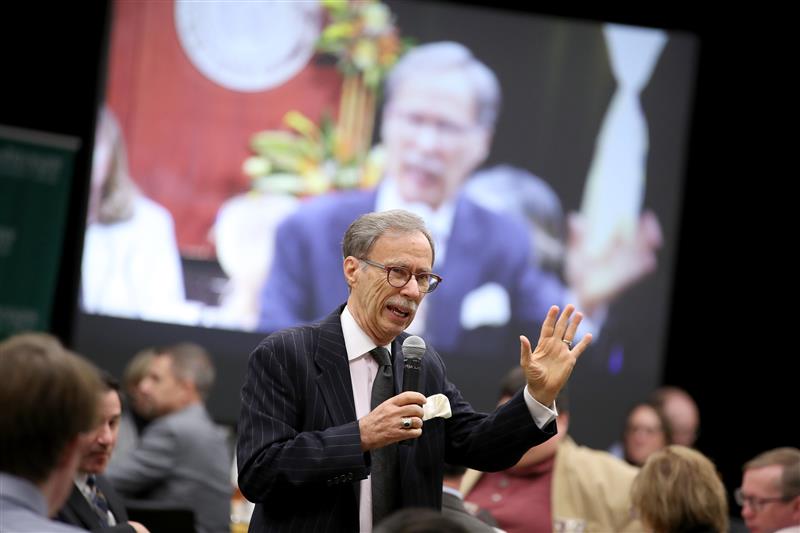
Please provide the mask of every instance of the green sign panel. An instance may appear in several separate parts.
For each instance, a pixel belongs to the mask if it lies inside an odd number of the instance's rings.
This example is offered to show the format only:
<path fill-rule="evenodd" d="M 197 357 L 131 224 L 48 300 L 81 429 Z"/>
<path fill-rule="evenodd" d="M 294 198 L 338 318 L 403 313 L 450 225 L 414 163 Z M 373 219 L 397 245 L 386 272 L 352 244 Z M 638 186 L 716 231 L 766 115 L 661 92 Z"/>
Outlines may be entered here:
<path fill-rule="evenodd" d="M 0 340 L 18 331 L 33 330 L 48 330 L 62 253 L 62 246 L 71 185 L 74 171 L 74 156 L 81 142 L 78 138 L 15 128 L 0 125 Z"/>

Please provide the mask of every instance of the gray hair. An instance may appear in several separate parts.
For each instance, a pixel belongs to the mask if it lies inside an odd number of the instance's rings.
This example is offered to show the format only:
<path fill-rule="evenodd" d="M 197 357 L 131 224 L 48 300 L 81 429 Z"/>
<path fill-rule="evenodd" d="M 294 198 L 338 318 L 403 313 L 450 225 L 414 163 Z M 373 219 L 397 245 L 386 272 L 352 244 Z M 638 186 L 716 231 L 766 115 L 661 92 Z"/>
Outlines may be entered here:
<path fill-rule="evenodd" d="M 206 398 L 215 380 L 215 369 L 208 353 L 204 348 L 194 343 L 185 342 L 163 348 L 158 351 L 158 356 L 165 356 L 171 359 L 174 376 L 179 380 L 193 383 L 202 398 Z"/>
<path fill-rule="evenodd" d="M 488 67 L 473 56 L 469 49 L 457 42 L 435 42 L 416 47 L 402 57 L 391 71 L 385 82 L 386 103 L 390 103 L 399 86 L 406 80 L 433 75 L 440 75 L 451 70 L 461 71 L 475 92 L 477 103 L 477 123 L 487 129 L 493 129 L 499 112 L 501 97 L 499 83 L 494 73 Z"/>
<path fill-rule="evenodd" d="M 760 454 L 746 463 L 743 468 L 745 471 L 750 469 L 761 468 L 769 466 L 778 465 L 783 467 L 782 475 L 780 481 L 781 498 L 789 499 L 800 496 L 800 449 L 789 447 L 783 447 L 767 451 Z"/>
<path fill-rule="evenodd" d="M 419 232 L 423 234 L 430 244 L 432 256 L 432 264 L 435 257 L 435 250 L 433 240 L 422 218 L 407 211 L 396 209 L 387 211 L 367 213 L 361 216 L 350 225 L 345 234 L 342 244 L 343 257 L 352 256 L 358 258 L 363 258 L 367 256 L 374 244 L 383 234 L 390 233 L 409 234 Z"/>

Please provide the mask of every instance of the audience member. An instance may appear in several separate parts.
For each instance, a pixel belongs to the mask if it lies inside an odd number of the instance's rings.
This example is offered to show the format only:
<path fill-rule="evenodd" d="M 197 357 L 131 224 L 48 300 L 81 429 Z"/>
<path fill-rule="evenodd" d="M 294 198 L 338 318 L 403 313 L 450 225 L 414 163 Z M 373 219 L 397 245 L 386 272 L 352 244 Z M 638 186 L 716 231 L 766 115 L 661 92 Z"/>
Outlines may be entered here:
<path fill-rule="evenodd" d="M 567 235 L 566 226 L 566 219 L 560 199 L 554 189 L 544 180 L 524 169 L 507 165 L 498 165 L 487 169 L 478 171 L 464 183 L 464 191 L 472 201 L 490 210 L 510 215 L 524 222 L 528 228 L 532 253 L 530 258 L 537 268 L 560 275 L 564 267 L 565 240 Z"/>
<path fill-rule="evenodd" d="M 451 518 L 429 508 L 408 508 L 397 511 L 385 519 L 374 529 L 374 533 L 470 533 L 470 530 Z"/>
<path fill-rule="evenodd" d="M 16 533 L 68 533 L 82 530 L 49 520 L 63 504 L 69 495 L 78 464 L 88 442 L 83 434 L 95 427 L 97 418 L 97 397 L 102 389 L 98 373 L 90 363 L 64 349 L 56 338 L 40 333 L 27 333 L 14 336 L 0 343 L 0 376 L 4 377 L 0 390 L 0 497 L 0 530 Z"/>
<path fill-rule="evenodd" d="M 121 404 L 118 381 L 105 372 L 100 372 L 104 387 L 98 398 L 99 424 L 88 434 L 89 446 L 85 449 L 75 476 L 72 491 L 67 501 L 56 516 L 57 520 L 96 532 L 147 533 L 148 529 L 138 522 L 129 522 L 124 502 L 103 475 L 113 453 L 117 438 L 121 413 Z"/>
<path fill-rule="evenodd" d="M 147 373 L 150 363 L 156 354 L 156 350 L 152 348 L 147 348 L 138 352 L 128 363 L 123 373 L 122 380 L 122 413 L 115 452 L 111 458 L 109 465 L 114 465 L 118 463 L 136 448 L 139 436 L 150 421 L 143 413 L 142 402 L 139 390 L 139 385 Z"/>
<path fill-rule="evenodd" d="M 532 447 L 515 466 L 502 472 L 488 473 L 468 471 L 462 485 L 467 500 L 490 512 L 497 521 L 499 527 L 511 533 L 562 531 L 604 532 L 609 531 L 641 531 L 641 524 L 630 516 L 629 489 L 638 470 L 604 451 L 593 450 L 576 444 L 568 435 L 570 416 L 568 393 L 563 388 L 556 401 L 559 412 L 557 420 L 558 433 L 545 443 Z M 500 404 L 505 403 L 524 377 L 514 368 L 502 383 Z"/>
<path fill-rule="evenodd" d="M 714 464 L 700 452 L 680 445 L 671 445 L 650 455 L 634 481 L 631 491 L 633 507 L 647 530 L 656 533 L 726 533 L 729 525 L 727 500 L 725 490 Z"/>
<path fill-rule="evenodd" d="M 757 456 L 745 464 L 742 485 L 735 493 L 737 503 L 742 506 L 741 515 L 751 533 L 800 533 L 800 448 L 784 447 L 767 451 Z"/>
<path fill-rule="evenodd" d="M 693 398 L 683 389 L 673 386 L 661 386 L 651 395 L 650 402 L 662 411 L 670 427 L 670 432 L 672 439 L 672 443 L 689 447 L 693 447 L 697 438 L 700 421 L 699 410 Z"/>
<path fill-rule="evenodd" d="M 483 515 L 480 519 L 468 510 L 465 504 L 464 497 L 460 489 L 466 467 L 453 465 L 445 464 L 443 474 L 443 483 L 442 514 L 461 524 L 468 532 L 485 533 L 490 533 L 498 531 L 487 523 L 487 518 L 496 524 L 496 520 L 486 511 L 476 508 L 476 513 L 482 511 Z"/>
<path fill-rule="evenodd" d="M 651 403 L 644 402 L 634 405 L 627 415 L 623 436 L 623 457 L 629 464 L 641 467 L 650 455 L 672 443 L 670 427 L 664 414 Z"/>
<path fill-rule="evenodd" d="M 204 400 L 213 383 L 215 373 L 210 358 L 202 347 L 189 343 L 182 343 L 159 350 L 149 363 L 148 369 L 138 388 L 143 415 L 152 419 L 141 437 L 135 450 L 121 461 L 109 467 L 107 474 L 115 488 L 126 497 L 136 500 L 153 501 L 194 510 L 197 530 L 202 533 L 229 531 L 231 491 L 229 472 L 231 457 L 224 431 L 213 423 L 204 406 Z"/>

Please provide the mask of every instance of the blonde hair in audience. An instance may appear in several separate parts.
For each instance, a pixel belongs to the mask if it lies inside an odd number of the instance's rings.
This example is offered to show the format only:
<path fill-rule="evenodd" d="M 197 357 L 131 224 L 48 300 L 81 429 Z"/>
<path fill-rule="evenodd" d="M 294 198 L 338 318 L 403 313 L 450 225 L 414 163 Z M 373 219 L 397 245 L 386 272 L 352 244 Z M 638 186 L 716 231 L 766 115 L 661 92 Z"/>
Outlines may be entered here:
<path fill-rule="evenodd" d="M 728 531 L 728 509 L 725 489 L 713 463 L 700 452 L 680 445 L 671 445 L 649 456 L 633 483 L 631 494 L 632 505 L 639 514 L 642 521 L 656 533 L 686 532 L 705 528 L 720 532 Z"/>
<path fill-rule="evenodd" d="M 129 392 L 137 386 L 146 375 L 150 363 L 157 353 L 156 348 L 146 348 L 136 353 L 132 359 L 128 363 L 123 373 L 123 377 L 122 382 L 124 391 Z"/>

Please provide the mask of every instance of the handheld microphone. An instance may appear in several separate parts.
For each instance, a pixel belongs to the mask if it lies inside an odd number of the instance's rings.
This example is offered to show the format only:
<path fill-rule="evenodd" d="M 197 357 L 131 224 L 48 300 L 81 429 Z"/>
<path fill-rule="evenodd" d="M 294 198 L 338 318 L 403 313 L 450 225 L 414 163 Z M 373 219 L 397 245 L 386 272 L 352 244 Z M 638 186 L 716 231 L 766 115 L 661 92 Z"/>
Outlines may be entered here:
<path fill-rule="evenodd" d="M 426 350 L 426 345 L 423 339 L 418 336 L 410 336 L 402 343 L 402 351 L 404 358 L 403 391 L 419 391 L 419 381 L 421 365 L 421 360 Z"/>
<path fill-rule="evenodd" d="M 423 339 L 418 336 L 410 336 L 402 343 L 402 351 L 404 358 L 403 385 L 403 392 L 410 391 L 419 391 L 419 383 L 421 364 L 421 360 L 426 350 L 426 345 Z M 399 442 L 402 445 L 410 445 L 414 439 L 407 439 Z"/>

